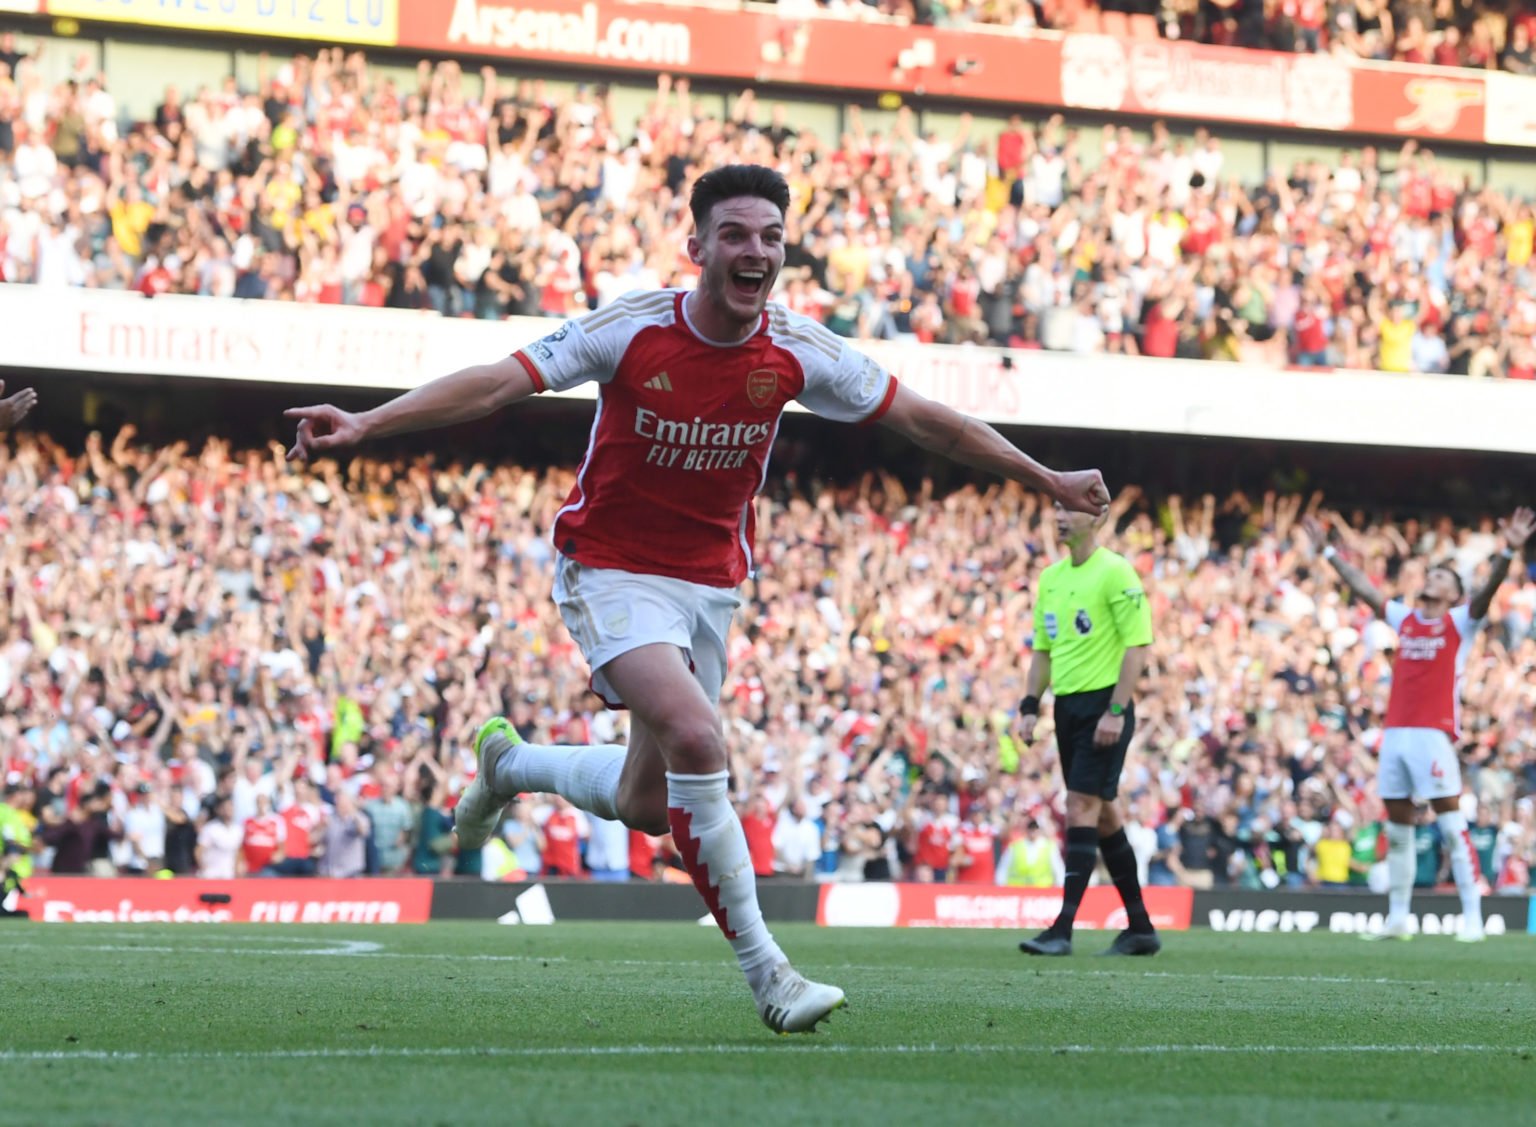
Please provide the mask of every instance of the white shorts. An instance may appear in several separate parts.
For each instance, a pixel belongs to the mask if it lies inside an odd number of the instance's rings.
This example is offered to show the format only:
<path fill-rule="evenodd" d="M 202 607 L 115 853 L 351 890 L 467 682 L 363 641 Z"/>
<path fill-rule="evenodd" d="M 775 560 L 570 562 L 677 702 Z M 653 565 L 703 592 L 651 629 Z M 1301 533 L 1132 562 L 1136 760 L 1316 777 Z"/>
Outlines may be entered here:
<path fill-rule="evenodd" d="M 1381 799 L 1408 799 L 1425 800 L 1453 797 L 1461 794 L 1462 782 L 1458 759 L 1450 737 L 1440 730 L 1423 728 L 1390 728 L 1383 731 L 1379 761 L 1378 789 Z"/>
<path fill-rule="evenodd" d="M 590 685 L 611 709 L 625 706 L 602 672 L 604 665 L 625 653 L 650 644 L 662 643 L 677 646 L 687 657 L 695 677 L 712 703 L 718 702 L 727 670 L 727 639 L 732 618 L 741 601 L 734 589 L 710 587 L 666 577 L 587 567 L 558 554 L 553 595 L 565 623 L 592 670 Z"/>

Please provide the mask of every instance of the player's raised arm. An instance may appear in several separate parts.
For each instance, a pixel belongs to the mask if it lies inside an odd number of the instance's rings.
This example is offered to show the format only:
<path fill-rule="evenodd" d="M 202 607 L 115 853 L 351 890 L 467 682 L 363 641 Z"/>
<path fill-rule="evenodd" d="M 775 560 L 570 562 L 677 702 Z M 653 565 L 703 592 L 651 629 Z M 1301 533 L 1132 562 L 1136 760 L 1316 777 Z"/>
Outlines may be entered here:
<path fill-rule="evenodd" d="M 890 406 L 880 421 L 921 447 L 963 465 L 981 469 L 1046 492 L 1069 509 L 1096 515 L 1107 511 L 1110 498 L 1099 470 L 1053 471 L 1026 455 L 988 424 L 921 395 L 899 384 Z"/>
<path fill-rule="evenodd" d="M 1303 522 L 1304 529 L 1323 559 L 1327 560 L 1353 594 L 1367 604 L 1377 617 L 1385 617 L 1386 597 L 1370 580 L 1363 571 L 1346 561 L 1328 541 L 1328 528 L 1316 517 L 1306 517 Z"/>
<path fill-rule="evenodd" d="M 1507 576 L 1515 551 L 1522 549 L 1536 527 L 1536 512 L 1529 508 L 1521 506 L 1508 518 L 1500 521 L 1500 531 L 1505 543 L 1503 549 L 1494 555 L 1490 562 L 1490 572 L 1486 582 L 1473 596 L 1469 603 L 1469 611 L 1473 621 L 1479 621 L 1486 617 L 1491 608 L 1494 597 Z"/>
<path fill-rule="evenodd" d="M 530 396 L 538 390 L 527 367 L 514 355 L 489 364 L 471 366 L 429 382 L 366 412 L 352 413 L 327 404 L 285 410 L 285 417 L 298 420 L 297 438 L 287 457 L 298 460 L 395 434 L 439 428 L 478 419 Z"/>

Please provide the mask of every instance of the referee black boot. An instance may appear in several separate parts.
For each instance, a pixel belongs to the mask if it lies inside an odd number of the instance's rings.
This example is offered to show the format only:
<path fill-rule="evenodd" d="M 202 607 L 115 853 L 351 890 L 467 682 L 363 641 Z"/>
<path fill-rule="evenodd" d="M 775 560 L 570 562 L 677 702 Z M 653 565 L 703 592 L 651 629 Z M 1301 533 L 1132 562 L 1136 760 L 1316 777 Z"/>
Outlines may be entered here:
<path fill-rule="evenodd" d="M 1126 929 L 1119 934 L 1109 948 L 1099 954 L 1106 956 L 1149 956 L 1157 954 L 1162 948 L 1161 940 L 1155 931 L 1141 932 Z"/>
<path fill-rule="evenodd" d="M 1020 942 L 1019 947 L 1021 951 L 1029 955 L 1058 957 L 1072 955 L 1072 941 L 1070 937 L 1061 935 L 1048 929 L 1037 936 Z"/>

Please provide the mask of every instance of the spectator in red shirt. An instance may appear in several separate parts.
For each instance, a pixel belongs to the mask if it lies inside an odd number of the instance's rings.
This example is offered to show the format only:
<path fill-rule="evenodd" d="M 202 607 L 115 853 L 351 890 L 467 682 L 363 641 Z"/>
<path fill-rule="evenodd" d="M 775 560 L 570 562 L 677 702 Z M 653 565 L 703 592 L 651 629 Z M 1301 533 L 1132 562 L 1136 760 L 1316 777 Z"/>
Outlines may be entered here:
<path fill-rule="evenodd" d="M 649 835 L 641 831 L 631 829 L 629 837 L 629 868 L 632 878 L 651 881 L 656 879 L 656 861 L 665 838 Z"/>
<path fill-rule="evenodd" d="M 1169 293 L 1158 300 L 1148 299 L 1148 310 L 1143 327 L 1141 349 L 1143 355 L 1164 358 L 1172 358 L 1176 352 L 1179 330 L 1179 319 L 1183 309 L 1183 303 Z"/>
<path fill-rule="evenodd" d="M 928 795 L 918 822 L 916 845 L 913 853 L 914 879 L 925 882 L 944 882 L 948 875 L 955 821 L 949 811 L 948 801 L 943 795 Z"/>
<path fill-rule="evenodd" d="M 542 826 L 545 842 L 543 861 L 544 870 L 547 875 L 580 878 L 584 876 L 580 848 L 581 842 L 588 832 L 585 817 L 561 796 L 553 796 L 554 807 Z"/>
<path fill-rule="evenodd" d="M 742 822 L 754 871 L 758 877 L 770 877 L 774 875 L 774 864 L 775 852 L 773 836 L 777 821 L 766 798 L 760 792 L 752 798 L 741 815 Z"/>
<path fill-rule="evenodd" d="M 988 809 L 979 801 L 971 807 L 968 817 L 956 833 L 953 857 L 957 883 L 989 885 L 995 884 L 996 866 L 997 828 L 989 819 Z"/>
<path fill-rule="evenodd" d="M 292 876 L 312 876 L 316 874 L 318 848 L 325 822 L 325 813 L 313 784 L 307 777 L 299 776 L 293 780 L 294 800 L 280 812 L 284 825 L 284 846 L 282 858 L 264 870 L 264 875 Z"/>
<path fill-rule="evenodd" d="M 1327 347 L 1328 343 L 1328 313 L 1325 303 L 1314 298 L 1305 302 L 1297 313 L 1293 328 L 1296 350 L 1296 364 L 1306 367 L 1328 367 Z"/>
<path fill-rule="evenodd" d="M 1012 114 L 1009 119 L 1007 126 L 998 136 L 996 144 L 996 162 L 999 175 L 1006 181 L 1010 182 L 1018 178 L 1022 171 L 1026 157 L 1029 136 L 1024 129 L 1021 114 Z"/>
<path fill-rule="evenodd" d="M 257 874 L 283 859 L 283 846 L 286 836 L 286 820 L 273 811 L 271 798 L 264 793 L 257 793 L 255 800 L 255 814 L 245 823 L 242 847 L 243 872 L 247 874 Z"/>

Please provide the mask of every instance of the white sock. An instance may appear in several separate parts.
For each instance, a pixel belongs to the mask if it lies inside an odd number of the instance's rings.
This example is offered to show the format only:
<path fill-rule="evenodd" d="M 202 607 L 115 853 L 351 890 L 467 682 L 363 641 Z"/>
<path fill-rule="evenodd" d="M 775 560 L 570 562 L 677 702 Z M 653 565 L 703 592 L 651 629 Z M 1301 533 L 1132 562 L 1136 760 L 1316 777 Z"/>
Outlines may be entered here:
<path fill-rule="evenodd" d="M 1415 873 L 1414 830 L 1412 826 L 1389 822 L 1386 829 L 1389 847 L 1387 860 L 1389 880 L 1389 921 L 1396 922 L 1407 916 L 1411 900 Z"/>
<path fill-rule="evenodd" d="M 522 744 L 504 751 L 494 767 L 492 783 L 497 793 L 514 794 L 527 792 L 560 794 L 578 808 L 608 820 L 618 820 L 617 801 L 620 777 L 627 754 L 626 747 L 615 745 L 582 745 L 570 746 Z"/>
<path fill-rule="evenodd" d="M 673 839 L 696 887 L 734 951 L 752 989 L 756 992 L 775 966 L 786 960 L 764 923 L 756 895 L 755 877 L 742 824 L 728 798 L 728 773 L 724 771 L 707 775 L 667 774 L 668 814 Z"/>
<path fill-rule="evenodd" d="M 1481 878 L 1477 857 L 1471 846 L 1465 816 L 1458 810 L 1437 815 L 1437 823 L 1451 854 L 1451 868 L 1462 903 L 1464 926 L 1475 930 L 1483 926 L 1481 906 L 1482 895 L 1478 884 Z"/>

